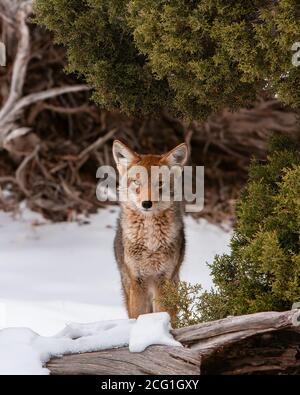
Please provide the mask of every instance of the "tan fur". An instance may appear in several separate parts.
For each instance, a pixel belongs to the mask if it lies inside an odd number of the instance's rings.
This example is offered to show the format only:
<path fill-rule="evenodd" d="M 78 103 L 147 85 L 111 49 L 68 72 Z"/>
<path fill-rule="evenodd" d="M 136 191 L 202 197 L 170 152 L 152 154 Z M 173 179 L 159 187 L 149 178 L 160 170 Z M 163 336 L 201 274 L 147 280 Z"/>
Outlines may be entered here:
<path fill-rule="evenodd" d="M 178 282 L 179 278 L 179 270 L 183 260 L 185 247 L 184 229 L 181 203 L 171 201 L 163 204 L 156 202 L 151 212 L 144 213 L 140 208 L 141 201 L 146 199 L 141 186 L 134 197 L 134 202 L 121 202 L 121 211 L 118 223 L 114 246 L 116 258 L 121 276 L 121 280 L 129 318 L 136 318 L 141 314 L 154 312 L 165 311 L 161 304 L 163 283 L 167 280 Z M 144 166 L 149 170 L 153 166 L 167 163 L 165 156 L 153 155 L 139 155 L 134 153 L 128 168 L 136 164 Z M 171 318 L 175 318 L 176 312 L 170 311 Z"/>

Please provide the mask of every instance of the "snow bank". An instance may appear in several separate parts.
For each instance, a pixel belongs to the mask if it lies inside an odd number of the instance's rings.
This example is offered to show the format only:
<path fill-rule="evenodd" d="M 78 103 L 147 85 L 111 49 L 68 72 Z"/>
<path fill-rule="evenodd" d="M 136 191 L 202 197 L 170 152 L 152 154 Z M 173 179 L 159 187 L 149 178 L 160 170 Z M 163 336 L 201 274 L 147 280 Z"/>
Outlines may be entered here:
<path fill-rule="evenodd" d="M 78 223 L 48 223 L 39 215 L 23 208 L 19 216 L 14 218 L 7 213 L 0 212 L 0 328 L 11 327 L 28 327 L 45 336 L 51 336 L 63 328 L 66 322 L 88 322 L 127 318 L 121 294 L 120 278 L 113 254 L 113 240 L 118 209 L 99 210 L 97 214 L 84 218 Z M 229 252 L 230 233 L 202 220 L 197 222 L 188 216 L 185 220 L 187 246 L 186 255 L 181 272 L 181 279 L 194 283 L 201 283 L 204 289 L 209 289 L 212 285 L 209 269 L 205 262 L 212 262 L 214 255 Z"/>
<path fill-rule="evenodd" d="M 11 328 L 0 330 L 0 375 L 44 375 L 49 374 L 49 370 L 43 366 L 51 357 L 77 353 L 90 352 L 130 345 L 130 351 L 135 352 L 141 352 L 150 345 L 157 344 L 164 345 L 181 346 L 181 344 L 173 339 L 169 332 L 170 328 L 170 316 L 166 313 L 156 313 L 141 316 L 136 320 L 119 320 L 107 321 L 85 324 L 69 324 L 60 332 L 56 335 L 51 337 L 44 337 L 27 328 Z"/>
<path fill-rule="evenodd" d="M 158 345 L 181 346 L 181 343 L 177 342 L 171 335 L 169 331 L 171 328 L 170 322 L 170 318 L 168 313 L 154 313 L 152 314 L 148 314 L 140 315 L 135 323 L 132 328 L 130 337 L 129 348 L 130 352 L 141 352 L 150 345 L 154 344 Z"/>
<path fill-rule="evenodd" d="M 49 374 L 42 366 L 51 356 L 117 347 L 129 344 L 132 351 L 139 351 L 151 343 L 175 344 L 168 330 L 168 322 L 164 315 L 157 318 L 140 317 L 136 323 L 128 320 L 121 294 L 120 278 L 113 254 L 113 240 L 118 209 L 101 210 L 88 218 L 83 218 L 77 223 L 49 223 L 39 215 L 23 207 L 19 216 L 14 218 L 7 213 L 0 212 L 0 328 L 19 327 L 0 331 L 0 372 L 10 374 Z M 209 289 L 212 284 L 206 262 L 212 262 L 214 255 L 229 252 L 230 233 L 208 223 L 204 220 L 196 221 L 187 216 L 186 221 L 186 230 L 187 250 L 181 273 L 181 279 L 194 283 L 201 283 L 204 289 Z M 71 324 L 65 327 L 65 323 L 70 321 L 81 322 L 87 324 Z M 101 321 L 94 324 L 88 324 L 92 321 Z"/>

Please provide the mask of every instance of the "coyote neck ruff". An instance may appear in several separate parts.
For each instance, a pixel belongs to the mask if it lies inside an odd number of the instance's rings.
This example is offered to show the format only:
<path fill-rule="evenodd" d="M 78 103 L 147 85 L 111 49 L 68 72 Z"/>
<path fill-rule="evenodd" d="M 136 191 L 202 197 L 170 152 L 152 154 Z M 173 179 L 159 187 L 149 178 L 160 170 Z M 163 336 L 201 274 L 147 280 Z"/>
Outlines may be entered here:
<path fill-rule="evenodd" d="M 182 237 L 183 222 L 181 212 L 181 207 L 177 204 L 161 212 L 146 215 L 137 212 L 129 207 L 123 206 L 120 218 L 120 225 L 123 231 L 123 238 L 124 248 L 127 253 L 127 263 L 131 269 L 138 278 L 145 278 L 148 276 L 167 276 L 169 279 L 173 277 L 174 268 L 169 258 L 176 253 L 178 243 Z"/>
<path fill-rule="evenodd" d="M 114 246 L 116 259 L 121 276 L 122 287 L 129 317 L 134 318 L 141 314 L 154 312 L 165 311 L 161 303 L 164 284 L 166 280 L 177 282 L 179 278 L 179 270 L 183 260 L 185 247 L 182 203 L 171 201 L 167 202 L 151 202 L 148 194 L 145 200 L 144 186 L 138 183 L 139 187 L 134 189 L 134 193 L 129 194 L 129 201 L 121 202 L 121 211 L 118 223 Z M 113 151 L 119 172 L 121 176 L 125 174 L 133 163 L 144 167 L 159 166 L 163 163 L 171 167 L 174 164 L 183 166 L 187 157 L 187 148 L 185 144 L 180 145 L 165 155 L 139 155 L 135 153 L 119 141 L 115 141 Z M 174 320 L 176 312 L 170 311 L 170 315 Z M 126 161 L 126 167 L 124 163 L 124 157 Z"/>

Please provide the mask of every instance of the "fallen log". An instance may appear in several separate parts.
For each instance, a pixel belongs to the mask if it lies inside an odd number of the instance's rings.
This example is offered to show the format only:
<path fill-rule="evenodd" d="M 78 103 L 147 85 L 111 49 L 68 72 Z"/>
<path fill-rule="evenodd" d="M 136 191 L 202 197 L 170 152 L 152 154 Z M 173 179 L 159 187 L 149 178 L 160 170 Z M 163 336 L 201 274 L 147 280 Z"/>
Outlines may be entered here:
<path fill-rule="evenodd" d="M 184 348 L 164 346 L 151 346 L 141 353 L 130 353 L 128 348 L 115 349 L 89 353 L 70 355 L 52 359 L 48 362 L 47 367 L 53 375 L 80 374 L 100 375 L 105 374 L 136 374 L 155 375 L 166 374 L 170 375 L 183 374 L 199 375 L 220 374 L 300 374 L 300 310 L 293 310 L 285 312 L 264 312 L 241 316 L 232 317 L 173 330 L 172 335 L 183 344 Z"/>
<path fill-rule="evenodd" d="M 81 354 L 68 355 L 61 358 L 54 358 L 47 364 L 47 368 L 50 370 L 51 374 L 58 375 L 66 374 L 71 375 L 101 375 L 105 374 L 130 375 L 162 375 L 199 374 L 201 357 L 197 351 L 178 347 L 160 346 L 151 346 L 141 353 L 132 353 L 126 348 L 114 349 Z"/>

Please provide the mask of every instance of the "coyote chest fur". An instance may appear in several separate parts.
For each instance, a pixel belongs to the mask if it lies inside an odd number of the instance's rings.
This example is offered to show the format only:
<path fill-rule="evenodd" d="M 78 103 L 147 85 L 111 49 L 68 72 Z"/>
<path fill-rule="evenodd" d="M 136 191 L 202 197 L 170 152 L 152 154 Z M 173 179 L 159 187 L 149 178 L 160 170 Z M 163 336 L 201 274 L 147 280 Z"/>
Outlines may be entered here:
<path fill-rule="evenodd" d="M 161 156 L 155 155 L 139 155 L 133 152 L 121 142 L 115 141 L 113 151 L 115 160 L 121 177 L 126 175 L 126 183 L 125 188 L 128 199 L 121 202 L 121 211 L 118 223 L 114 246 L 116 259 L 120 273 L 124 297 L 129 317 L 135 318 L 142 314 L 161 311 L 165 310 L 161 304 L 164 284 L 166 280 L 177 282 L 179 278 L 179 270 L 183 260 L 185 247 L 183 218 L 181 202 L 173 201 L 171 196 L 168 201 L 152 201 L 149 185 L 155 181 L 150 176 L 146 184 L 139 175 L 138 171 L 134 170 L 135 166 L 143 166 L 148 172 L 151 167 L 164 165 L 171 166 L 174 162 L 183 164 L 186 159 L 187 151 L 185 144 L 180 145 L 169 153 Z M 173 319 L 176 312 L 170 312 Z"/>
<path fill-rule="evenodd" d="M 122 240 L 125 257 L 124 263 L 128 266 L 128 268 L 136 278 L 145 279 L 149 277 L 163 277 L 172 278 L 177 267 L 177 263 L 180 252 L 179 246 L 183 243 L 183 225 L 181 216 L 172 209 L 167 210 L 161 214 L 153 215 L 145 217 L 125 208 L 122 212 L 120 222 L 122 229 Z"/>

